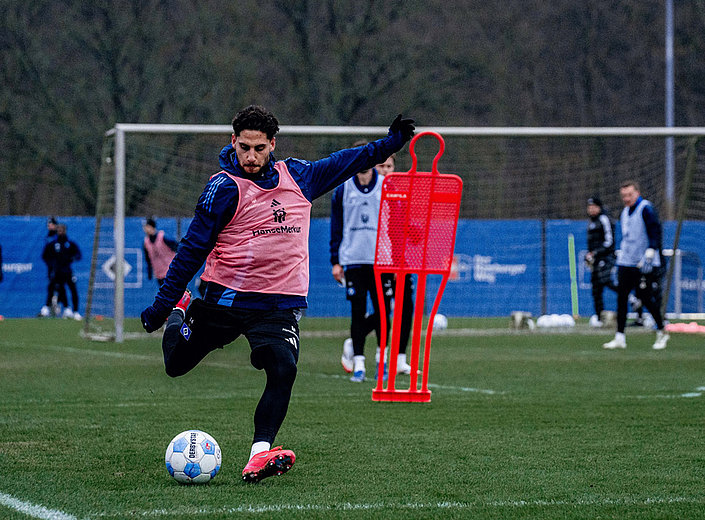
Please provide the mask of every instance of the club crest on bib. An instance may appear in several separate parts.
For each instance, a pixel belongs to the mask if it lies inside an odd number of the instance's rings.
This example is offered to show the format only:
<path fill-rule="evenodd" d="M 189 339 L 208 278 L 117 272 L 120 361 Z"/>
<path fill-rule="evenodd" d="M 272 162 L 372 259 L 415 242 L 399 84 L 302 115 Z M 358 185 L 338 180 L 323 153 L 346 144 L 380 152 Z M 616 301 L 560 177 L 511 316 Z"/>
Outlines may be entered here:
<path fill-rule="evenodd" d="M 275 223 L 283 223 L 286 219 L 286 213 L 285 209 L 280 207 L 281 203 L 275 199 L 273 199 L 270 206 L 273 208 L 273 215 Z"/>
<path fill-rule="evenodd" d="M 282 208 L 278 208 L 280 209 L 275 209 L 273 210 L 274 222 L 279 223 L 283 223 L 286 219 L 286 211 Z"/>

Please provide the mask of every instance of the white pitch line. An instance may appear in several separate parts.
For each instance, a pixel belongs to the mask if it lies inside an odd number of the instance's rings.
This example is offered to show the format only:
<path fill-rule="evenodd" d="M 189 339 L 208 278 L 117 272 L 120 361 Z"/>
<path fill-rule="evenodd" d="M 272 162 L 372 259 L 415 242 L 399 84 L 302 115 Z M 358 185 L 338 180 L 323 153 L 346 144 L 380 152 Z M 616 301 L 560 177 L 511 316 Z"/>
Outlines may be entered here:
<path fill-rule="evenodd" d="M 69 347 L 45 346 L 52 350 L 63 351 L 71 353 L 86 354 L 101 356 L 105 356 L 117 358 L 142 360 L 161 361 L 161 357 L 112 351 L 104 350 L 84 349 Z M 432 384 L 428 384 L 429 388 L 462 392 L 486 394 L 487 395 L 496 395 L 506 393 L 499 391 L 469 387 L 455 386 Z M 348 379 L 349 376 L 334 374 L 328 374 L 300 371 L 299 376 L 309 376 L 334 379 Z M 241 368 L 248 369 L 251 367 L 243 366 L 239 366 L 223 363 L 202 361 L 200 365 L 222 368 Z"/>
<path fill-rule="evenodd" d="M 429 383 L 428 388 L 461 392 L 477 393 L 489 395 L 496 395 L 503 394 L 506 392 L 497 391 L 489 389 L 482 389 L 478 388 L 457 386 L 441 385 Z M 350 375 L 330 374 L 303 372 L 299 372 L 298 376 L 309 376 L 330 379 L 348 380 Z"/>
<path fill-rule="evenodd" d="M 161 361 L 161 356 L 136 354 L 104 350 L 85 349 L 47 345 L 47 349 L 72 353 L 85 354 L 118 358 L 129 359 L 157 361 Z M 507 392 L 479 388 L 458 386 L 442 385 L 429 383 L 428 387 L 432 389 L 455 391 L 459 392 L 476 393 L 488 395 L 500 395 Z M 705 386 L 700 386 L 692 392 L 687 392 L 680 394 L 664 395 L 660 394 L 654 395 L 637 395 L 632 397 L 638 399 L 664 399 L 687 398 L 695 398 L 702 397 L 705 392 Z M 347 379 L 348 376 L 333 374 L 328 374 L 299 371 L 299 376 L 308 376 L 335 379 Z M 204 360 L 201 365 L 219 368 L 233 368 L 250 369 L 250 367 L 217 362 L 211 362 Z"/>
<path fill-rule="evenodd" d="M 428 383 L 428 388 L 434 388 L 444 390 L 450 390 L 464 392 L 477 393 L 489 395 L 497 395 L 507 393 L 505 392 L 492 390 L 490 389 L 485 389 L 469 387 L 460 387 L 444 385 L 432 384 Z"/>
<path fill-rule="evenodd" d="M 637 395 L 632 397 L 639 399 L 666 399 L 689 398 L 697 398 L 702 397 L 705 392 L 705 386 L 700 386 L 695 389 L 695 391 L 682 393 L 683 394 L 667 394 L 645 395 Z"/>
<path fill-rule="evenodd" d="M 45 507 L 20 500 L 10 495 L 0 492 L 0 503 L 8 508 L 34 518 L 46 520 L 79 520 L 74 516 L 58 510 L 53 510 Z"/>
<path fill-rule="evenodd" d="M 401 503 L 397 504 L 380 502 L 374 503 L 352 503 L 348 502 L 327 505 L 315 504 L 287 504 L 247 505 L 218 508 L 183 508 L 130 511 L 134 515 L 145 517 L 170 517 L 176 515 L 193 517 L 229 514 L 264 514 L 309 511 L 317 512 L 338 511 L 431 510 L 467 510 L 491 507 L 496 508 L 515 508 L 579 506 L 647 506 L 657 504 L 704 504 L 704 498 L 675 496 L 673 497 L 647 497 L 643 499 L 599 498 L 600 497 L 571 500 L 502 500 L 485 502 L 481 501 L 465 502 L 452 501 L 429 503 Z M 96 517 L 106 517 L 121 516 L 122 512 L 111 513 L 103 512 L 92 515 Z"/>
<path fill-rule="evenodd" d="M 105 350 L 85 349 L 79 348 L 48 345 L 44 348 L 57 351 L 80 354 L 85 354 L 118 358 L 125 359 L 146 360 L 157 361 L 162 359 L 160 357 L 150 355 L 136 354 Z"/>
<path fill-rule="evenodd" d="M 44 347 L 51 350 L 80 354 L 86 354 L 100 356 L 111 357 L 121 359 L 128 359 L 150 361 L 162 363 L 164 358 L 160 355 L 153 355 L 137 354 L 114 351 L 76 348 L 72 347 L 65 347 L 49 345 Z M 229 368 L 233 369 L 240 368 L 250 369 L 255 370 L 251 367 L 211 361 L 203 361 L 199 364 L 201 365 L 219 368 Z"/>
<path fill-rule="evenodd" d="M 697 398 L 703 396 L 703 392 L 685 392 L 687 393 L 680 394 L 666 395 L 662 394 L 650 395 L 637 395 L 633 398 L 640 399 L 669 399 L 692 398 Z"/>

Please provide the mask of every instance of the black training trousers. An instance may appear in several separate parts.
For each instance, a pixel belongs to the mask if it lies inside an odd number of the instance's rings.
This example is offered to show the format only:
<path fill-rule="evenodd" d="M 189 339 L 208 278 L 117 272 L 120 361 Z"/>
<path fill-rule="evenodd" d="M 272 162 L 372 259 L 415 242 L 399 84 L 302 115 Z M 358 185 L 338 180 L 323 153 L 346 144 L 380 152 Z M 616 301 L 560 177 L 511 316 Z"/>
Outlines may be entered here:
<path fill-rule="evenodd" d="M 629 293 L 633 290 L 654 319 L 658 330 L 663 329 L 663 320 L 661 312 L 662 297 L 661 292 L 661 281 L 663 274 L 663 268 L 655 268 L 650 274 L 644 274 L 636 267 L 618 266 L 617 317 L 617 331 L 623 333 L 626 325 Z"/>
<path fill-rule="evenodd" d="M 162 343 L 166 373 L 172 377 L 184 375 L 196 366 L 209 353 L 230 343 L 243 334 L 250 344 L 252 365 L 259 370 L 263 369 L 267 377 L 266 386 L 254 413 L 254 433 L 253 442 L 265 441 L 272 444 L 286 415 L 296 374 L 299 349 L 299 335 L 298 320 L 301 314 L 300 309 L 291 309 L 268 311 L 244 309 L 235 309 L 207 303 L 200 299 L 196 299 L 191 303 L 184 320 L 180 311 L 174 310 L 169 317 Z"/>

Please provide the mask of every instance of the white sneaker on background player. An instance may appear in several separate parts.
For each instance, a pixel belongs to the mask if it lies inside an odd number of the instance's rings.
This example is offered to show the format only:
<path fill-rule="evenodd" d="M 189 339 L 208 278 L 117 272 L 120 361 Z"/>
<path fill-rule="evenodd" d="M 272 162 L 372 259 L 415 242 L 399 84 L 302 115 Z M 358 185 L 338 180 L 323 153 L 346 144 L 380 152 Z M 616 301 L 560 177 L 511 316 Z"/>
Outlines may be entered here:
<path fill-rule="evenodd" d="M 603 348 L 608 349 L 626 349 L 626 340 L 624 334 L 617 332 L 614 339 L 609 342 L 603 344 Z"/>
<path fill-rule="evenodd" d="M 351 338 L 347 338 L 343 344 L 343 351 L 341 359 L 341 363 L 343 368 L 346 373 L 352 373 L 353 369 L 353 357 L 354 353 L 353 348 L 353 343 Z"/>
<path fill-rule="evenodd" d="M 668 341 L 670 337 L 669 334 L 662 330 L 657 331 L 657 336 L 652 348 L 655 350 L 661 350 L 666 348 Z"/>
<path fill-rule="evenodd" d="M 399 353 L 397 360 L 397 374 L 410 375 L 411 371 L 411 366 L 407 362 L 407 358 L 405 353 Z"/>
<path fill-rule="evenodd" d="M 604 325 L 597 315 L 592 315 L 588 323 L 591 328 L 600 328 Z"/>
<path fill-rule="evenodd" d="M 366 379 L 365 360 L 365 356 L 362 355 L 358 356 L 353 356 L 353 374 L 350 379 L 351 382 L 360 383 L 365 381 Z"/>

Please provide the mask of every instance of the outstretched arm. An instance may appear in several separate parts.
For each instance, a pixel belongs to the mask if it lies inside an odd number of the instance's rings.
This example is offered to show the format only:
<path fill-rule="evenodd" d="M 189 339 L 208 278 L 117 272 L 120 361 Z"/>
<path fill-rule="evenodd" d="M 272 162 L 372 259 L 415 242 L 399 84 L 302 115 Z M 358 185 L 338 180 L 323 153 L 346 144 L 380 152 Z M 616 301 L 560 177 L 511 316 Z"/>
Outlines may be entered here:
<path fill-rule="evenodd" d="M 387 136 L 363 146 L 338 151 L 325 158 L 313 162 L 293 160 L 288 164 L 290 170 L 301 187 L 304 194 L 311 201 L 319 197 L 339 185 L 358 172 L 371 168 L 387 159 L 391 155 L 401 149 L 414 135 L 415 128 L 413 119 L 403 119 L 399 114 L 391 125 Z"/>

